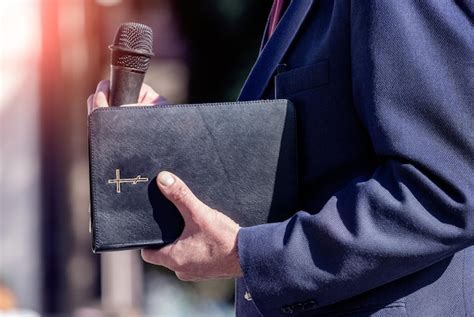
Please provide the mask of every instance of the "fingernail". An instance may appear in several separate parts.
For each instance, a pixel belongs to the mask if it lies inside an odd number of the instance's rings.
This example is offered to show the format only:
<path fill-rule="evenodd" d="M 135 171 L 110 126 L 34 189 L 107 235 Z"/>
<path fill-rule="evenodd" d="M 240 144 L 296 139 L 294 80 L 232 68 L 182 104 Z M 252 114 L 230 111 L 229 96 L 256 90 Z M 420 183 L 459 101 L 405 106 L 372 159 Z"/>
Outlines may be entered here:
<path fill-rule="evenodd" d="M 161 172 L 158 176 L 158 180 L 161 185 L 165 186 L 169 186 L 173 184 L 175 180 L 171 174 L 167 172 Z"/>

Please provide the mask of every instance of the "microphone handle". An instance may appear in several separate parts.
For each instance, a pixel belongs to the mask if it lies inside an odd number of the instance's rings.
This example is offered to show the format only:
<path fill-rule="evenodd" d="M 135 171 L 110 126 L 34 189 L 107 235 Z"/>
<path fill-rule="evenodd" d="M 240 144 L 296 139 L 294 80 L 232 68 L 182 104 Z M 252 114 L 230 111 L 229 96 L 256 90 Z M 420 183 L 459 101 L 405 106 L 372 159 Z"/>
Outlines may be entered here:
<path fill-rule="evenodd" d="M 142 84 L 144 79 L 145 73 L 141 72 L 137 72 L 123 67 L 115 66 L 111 66 L 110 85 L 109 106 L 118 106 L 128 104 L 134 104 L 138 102 L 139 95 Z"/>

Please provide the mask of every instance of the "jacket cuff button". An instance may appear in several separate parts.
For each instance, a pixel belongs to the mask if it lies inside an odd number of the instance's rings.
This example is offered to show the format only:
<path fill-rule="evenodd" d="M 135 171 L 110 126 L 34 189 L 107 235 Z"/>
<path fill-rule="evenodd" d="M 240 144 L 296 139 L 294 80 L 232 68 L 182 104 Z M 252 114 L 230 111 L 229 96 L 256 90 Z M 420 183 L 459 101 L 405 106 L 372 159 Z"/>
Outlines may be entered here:
<path fill-rule="evenodd" d="M 248 301 L 252 301 L 252 297 L 250 293 L 251 292 L 246 291 L 244 294 L 244 298 Z"/>
<path fill-rule="evenodd" d="M 292 306 L 284 306 L 286 307 L 282 307 L 280 310 L 281 313 L 284 314 L 293 314 L 294 310 L 293 310 Z"/>

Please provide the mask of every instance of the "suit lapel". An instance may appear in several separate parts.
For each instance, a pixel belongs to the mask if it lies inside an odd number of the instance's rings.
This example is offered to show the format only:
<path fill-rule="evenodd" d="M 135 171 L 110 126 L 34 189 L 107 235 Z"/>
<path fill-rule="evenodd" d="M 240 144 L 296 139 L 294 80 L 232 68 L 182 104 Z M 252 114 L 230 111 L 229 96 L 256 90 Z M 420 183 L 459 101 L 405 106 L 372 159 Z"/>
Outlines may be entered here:
<path fill-rule="evenodd" d="M 276 68 L 284 56 L 305 18 L 314 0 L 292 0 L 273 35 L 264 46 L 243 87 L 239 96 L 239 100 L 243 101 L 248 100 L 256 100 L 261 98 Z"/>
<path fill-rule="evenodd" d="M 267 40 L 268 34 L 268 30 L 272 14 L 273 14 L 273 4 L 270 13 L 267 18 L 267 20 L 264 31 L 261 42 L 259 51 L 259 55 L 261 53 L 264 47 Z"/>

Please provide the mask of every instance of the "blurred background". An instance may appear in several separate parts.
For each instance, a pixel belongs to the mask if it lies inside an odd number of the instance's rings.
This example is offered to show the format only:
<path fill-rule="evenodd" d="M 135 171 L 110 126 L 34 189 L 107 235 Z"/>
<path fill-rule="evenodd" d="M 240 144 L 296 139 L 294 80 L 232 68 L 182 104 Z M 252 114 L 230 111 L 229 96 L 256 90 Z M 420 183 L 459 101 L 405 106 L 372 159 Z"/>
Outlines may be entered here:
<path fill-rule="evenodd" d="M 226 101 L 235 100 L 258 52 L 261 36 L 272 1 L 231 0 L 0 0 L 0 307 L 0 311 L 14 308 L 23 315 L 124 316 L 233 316 L 233 281 L 218 281 L 199 283 L 181 283 L 170 271 L 144 264 L 136 252 L 118 252 L 100 256 L 92 254 L 90 246 L 88 205 L 89 201 L 87 137 L 86 124 L 86 99 L 93 92 L 98 81 L 109 76 L 109 46 L 120 23 L 131 21 L 147 24 L 154 30 L 155 57 L 145 80 L 172 103 Z"/>

